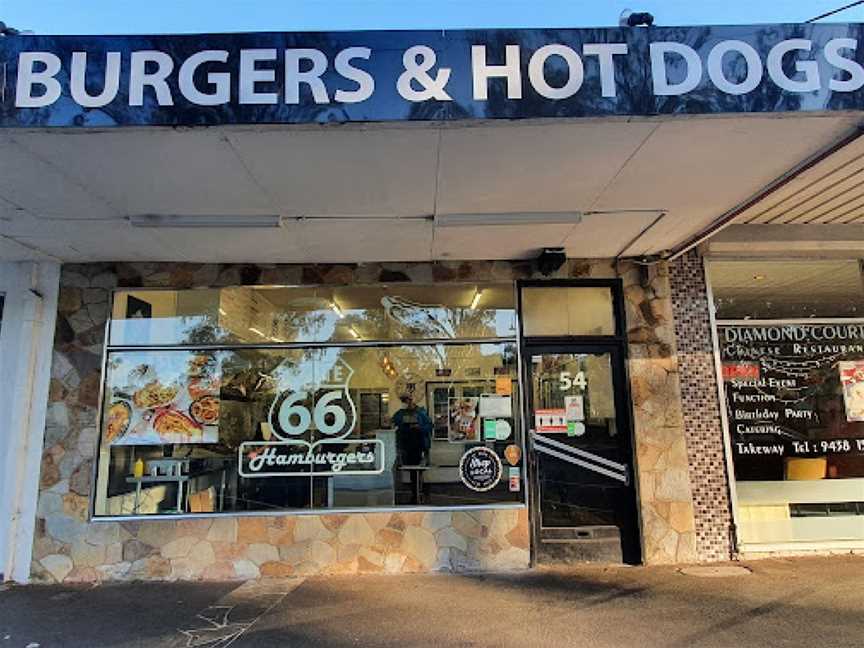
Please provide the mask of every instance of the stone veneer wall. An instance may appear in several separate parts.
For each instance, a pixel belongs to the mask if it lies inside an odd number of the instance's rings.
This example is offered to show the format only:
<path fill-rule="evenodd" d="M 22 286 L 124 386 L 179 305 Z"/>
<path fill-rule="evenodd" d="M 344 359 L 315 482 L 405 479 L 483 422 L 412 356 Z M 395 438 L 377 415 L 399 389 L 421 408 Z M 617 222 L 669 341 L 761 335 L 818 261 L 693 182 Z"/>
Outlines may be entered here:
<path fill-rule="evenodd" d="M 33 579 L 46 582 L 68 582 L 119 579 L 223 579 L 300 574 L 526 568 L 529 563 L 529 519 L 525 508 L 463 511 L 283 515 L 92 523 L 88 518 L 93 462 L 98 441 L 97 417 L 104 333 L 111 288 L 120 287 L 209 287 L 247 285 L 342 285 L 379 283 L 514 280 L 533 276 L 529 262 L 447 262 L 439 263 L 307 266 L 289 265 L 197 265 L 177 263 L 106 263 L 63 266 L 32 568 Z M 645 561 L 651 563 L 691 562 L 696 559 L 693 515 L 683 431 L 668 276 L 665 265 L 651 267 L 570 260 L 556 277 L 622 277 L 625 284 L 638 477 Z"/>
<path fill-rule="evenodd" d="M 673 305 L 679 362 L 681 369 L 681 385 L 691 484 L 693 489 L 698 558 L 703 561 L 729 560 L 733 552 L 731 529 L 732 525 L 722 426 L 706 285 L 702 259 L 695 250 L 680 257 L 670 265 Z"/>
<path fill-rule="evenodd" d="M 662 262 L 650 265 L 634 264 L 620 268 L 624 286 L 629 352 L 628 365 L 634 416 L 634 430 L 643 545 L 643 560 L 649 564 L 689 563 L 697 561 L 694 514 L 688 464 L 672 309 L 668 264 Z"/>

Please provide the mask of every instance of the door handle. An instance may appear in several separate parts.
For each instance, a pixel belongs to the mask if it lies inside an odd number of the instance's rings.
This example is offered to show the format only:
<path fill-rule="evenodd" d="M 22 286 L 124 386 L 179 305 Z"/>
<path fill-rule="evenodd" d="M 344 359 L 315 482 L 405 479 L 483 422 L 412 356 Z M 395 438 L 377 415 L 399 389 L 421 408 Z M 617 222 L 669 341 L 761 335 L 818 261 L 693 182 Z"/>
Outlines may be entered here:
<path fill-rule="evenodd" d="M 627 471 L 628 467 L 624 464 L 619 463 L 598 455 L 560 442 L 546 436 L 538 435 L 532 431 L 532 437 L 541 442 L 561 451 L 574 454 L 584 459 L 595 462 L 617 471 Z"/>
<path fill-rule="evenodd" d="M 531 433 L 533 450 L 559 459 L 566 462 L 619 481 L 626 485 L 630 486 L 630 474 L 627 466 L 581 450 L 566 445 L 548 438 Z M 598 463 L 593 463 L 587 459 L 593 460 Z"/>

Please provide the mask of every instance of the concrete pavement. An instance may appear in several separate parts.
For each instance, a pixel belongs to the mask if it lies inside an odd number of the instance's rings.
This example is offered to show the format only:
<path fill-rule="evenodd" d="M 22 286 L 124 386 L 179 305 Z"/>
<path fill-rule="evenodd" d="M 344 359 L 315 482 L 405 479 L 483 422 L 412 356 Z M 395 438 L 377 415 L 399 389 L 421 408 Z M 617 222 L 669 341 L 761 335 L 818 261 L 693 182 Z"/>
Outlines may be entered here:
<path fill-rule="evenodd" d="M 127 647 L 201 648 L 398 646 L 521 647 L 530 646 L 612 648 L 652 646 L 675 647 L 779 646 L 864 647 L 864 556 L 817 557 L 748 562 L 751 575 L 714 578 L 689 577 L 670 567 L 586 567 L 503 574 L 334 577 L 236 583 L 154 583 L 113 584 L 94 587 L 40 586 L 16 587 L 0 592 L 0 648 Z"/>

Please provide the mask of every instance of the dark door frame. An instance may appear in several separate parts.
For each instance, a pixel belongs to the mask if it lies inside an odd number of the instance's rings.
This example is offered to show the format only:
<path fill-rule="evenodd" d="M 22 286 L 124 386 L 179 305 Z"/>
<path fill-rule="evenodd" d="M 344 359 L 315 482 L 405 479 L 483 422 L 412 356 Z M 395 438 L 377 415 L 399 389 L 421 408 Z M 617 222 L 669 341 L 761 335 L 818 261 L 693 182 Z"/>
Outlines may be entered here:
<path fill-rule="evenodd" d="M 523 400 L 523 419 L 526 424 L 527 480 L 531 536 L 531 565 L 537 565 L 537 548 L 540 538 L 540 498 L 536 460 L 529 431 L 533 428 L 533 416 L 531 409 L 533 398 L 533 384 L 531 378 L 531 356 L 546 353 L 610 353 L 612 360 L 612 373 L 616 418 L 625 434 L 626 443 L 625 450 L 629 457 L 632 480 L 630 487 L 633 521 L 636 536 L 633 540 L 639 553 L 638 562 L 642 563 L 642 543 L 637 485 L 634 429 L 629 377 L 627 369 L 628 349 L 626 330 L 623 284 L 620 279 L 558 279 L 554 280 L 523 280 L 517 282 L 517 306 L 519 310 L 519 352 L 522 360 Z M 522 312 L 522 289 L 528 287 L 606 287 L 611 290 L 615 334 L 598 336 L 558 336 L 528 337 L 524 335 Z"/>

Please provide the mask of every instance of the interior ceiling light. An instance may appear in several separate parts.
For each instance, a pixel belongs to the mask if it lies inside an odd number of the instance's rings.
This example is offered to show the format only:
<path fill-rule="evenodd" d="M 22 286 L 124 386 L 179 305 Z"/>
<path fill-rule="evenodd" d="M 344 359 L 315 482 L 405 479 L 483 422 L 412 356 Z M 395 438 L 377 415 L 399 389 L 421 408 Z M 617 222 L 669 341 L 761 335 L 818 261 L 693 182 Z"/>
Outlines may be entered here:
<path fill-rule="evenodd" d="M 469 307 L 470 310 L 476 310 L 481 298 L 482 291 L 478 290 L 475 292 Z"/>
<path fill-rule="evenodd" d="M 230 215 L 174 215 L 152 214 L 129 215 L 128 220 L 132 227 L 145 228 L 276 228 L 282 227 L 282 217 L 278 215 L 250 215 L 246 216 Z"/>
<path fill-rule="evenodd" d="M 762 281 L 766 279 L 766 275 L 762 274 L 757 274 L 753 276 L 753 280 L 756 281 Z"/>
<path fill-rule="evenodd" d="M 434 219 L 435 227 L 486 226 L 539 225 L 550 225 L 557 224 L 576 225 L 582 221 L 582 212 L 522 212 L 518 213 L 456 214 L 435 214 Z"/>
<path fill-rule="evenodd" d="M 338 304 L 334 300 L 330 305 L 331 309 L 340 319 L 344 319 L 345 315 L 344 312 Z"/>

